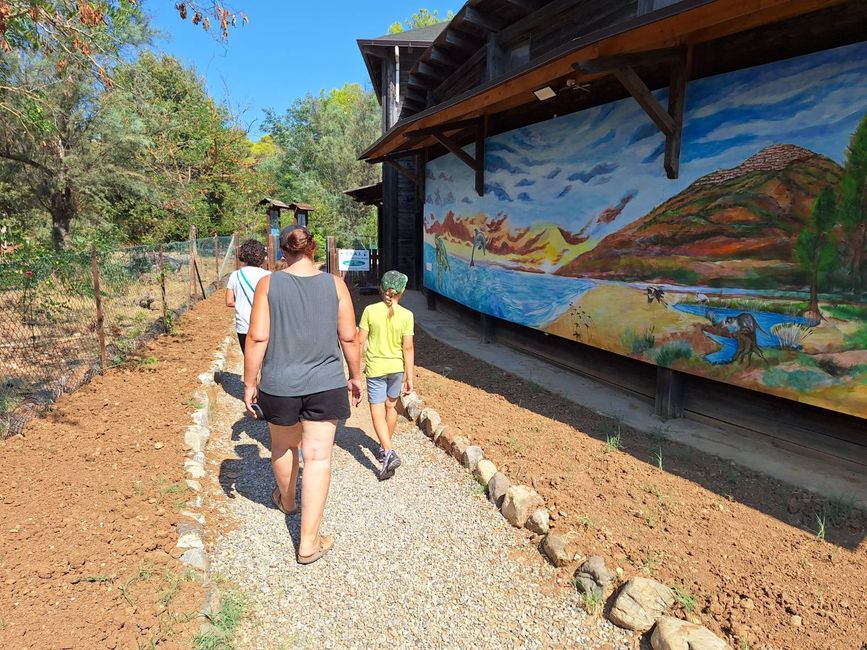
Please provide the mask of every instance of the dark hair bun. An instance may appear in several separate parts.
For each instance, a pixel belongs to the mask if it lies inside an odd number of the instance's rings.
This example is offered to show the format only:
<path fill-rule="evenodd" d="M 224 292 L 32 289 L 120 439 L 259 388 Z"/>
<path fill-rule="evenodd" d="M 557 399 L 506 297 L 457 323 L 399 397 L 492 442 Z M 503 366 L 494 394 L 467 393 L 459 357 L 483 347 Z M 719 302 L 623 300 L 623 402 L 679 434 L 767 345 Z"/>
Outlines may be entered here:
<path fill-rule="evenodd" d="M 281 249 L 287 254 L 293 255 L 302 254 L 310 254 L 316 251 L 316 243 L 311 233 L 303 226 L 294 225 L 285 228 L 281 236 Z"/>

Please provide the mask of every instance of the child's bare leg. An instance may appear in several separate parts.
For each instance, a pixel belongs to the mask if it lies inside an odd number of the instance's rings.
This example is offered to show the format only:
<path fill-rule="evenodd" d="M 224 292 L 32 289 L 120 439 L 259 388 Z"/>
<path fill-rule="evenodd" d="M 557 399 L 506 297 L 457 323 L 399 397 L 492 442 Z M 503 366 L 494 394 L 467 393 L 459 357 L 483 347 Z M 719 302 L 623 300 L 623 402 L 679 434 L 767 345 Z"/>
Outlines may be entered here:
<path fill-rule="evenodd" d="M 385 419 L 387 424 L 387 428 L 389 436 L 389 446 L 391 443 L 391 438 L 393 437 L 396 427 L 398 417 L 397 408 L 396 410 L 397 399 L 386 398 L 385 407 Z"/>
<path fill-rule="evenodd" d="M 386 404 L 382 403 L 375 404 L 371 403 L 370 406 L 371 416 L 375 432 L 384 451 L 391 451 L 391 432 L 394 430 L 389 425 L 387 418 Z"/>

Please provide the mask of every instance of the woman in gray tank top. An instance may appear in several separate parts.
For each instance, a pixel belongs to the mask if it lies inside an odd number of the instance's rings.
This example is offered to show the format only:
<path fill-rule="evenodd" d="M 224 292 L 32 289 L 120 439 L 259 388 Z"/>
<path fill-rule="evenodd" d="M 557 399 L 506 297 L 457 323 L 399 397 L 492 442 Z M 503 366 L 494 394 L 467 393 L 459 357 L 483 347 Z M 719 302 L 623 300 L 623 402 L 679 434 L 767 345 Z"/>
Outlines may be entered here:
<path fill-rule="evenodd" d="M 270 423 L 272 464 L 277 486 L 272 494 L 273 504 L 287 516 L 297 512 L 295 490 L 299 468 L 298 447 L 303 446 L 305 466 L 302 478 L 301 531 L 295 559 L 302 564 L 313 563 L 332 548 L 334 539 L 320 534 L 320 526 L 331 480 L 331 460 L 337 421 L 349 417 L 349 396 L 357 407 L 361 399 L 360 349 L 357 340 L 354 310 L 349 292 L 342 279 L 319 271 L 313 263 L 317 243 L 307 229 L 300 226 L 289 226 L 282 231 L 279 242 L 288 267 L 261 279 L 256 287 L 246 345 L 244 370 L 245 406 L 252 415 L 257 416 L 256 409 Z M 349 370 L 349 380 L 344 375 L 344 356 Z"/>

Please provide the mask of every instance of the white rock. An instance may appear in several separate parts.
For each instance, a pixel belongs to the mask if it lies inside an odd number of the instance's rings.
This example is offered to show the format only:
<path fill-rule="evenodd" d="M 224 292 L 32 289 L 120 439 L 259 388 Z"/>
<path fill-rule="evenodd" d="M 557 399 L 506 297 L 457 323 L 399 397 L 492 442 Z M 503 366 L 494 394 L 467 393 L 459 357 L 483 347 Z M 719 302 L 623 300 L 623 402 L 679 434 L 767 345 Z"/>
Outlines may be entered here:
<path fill-rule="evenodd" d="M 512 485 L 506 492 L 501 511 L 504 517 L 515 527 L 524 527 L 527 523 L 530 517 L 537 508 L 544 507 L 544 503 L 541 497 L 532 489 L 526 486 L 518 485 Z"/>
<path fill-rule="evenodd" d="M 201 571 L 208 572 L 209 564 L 208 556 L 202 548 L 191 548 L 183 553 L 180 558 L 181 562 Z"/>
<path fill-rule="evenodd" d="M 668 616 L 664 616 L 658 620 L 651 637 L 651 645 L 654 650 L 729 650 L 727 644 L 705 627 Z"/>
<path fill-rule="evenodd" d="M 533 511 L 526 524 L 526 527 L 533 532 L 544 535 L 549 531 L 550 525 L 550 518 L 549 513 L 546 508 L 540 507 Z"/>
<path fill-rule="evenodd" d="M 179 537 L 176 547 L 184 549 L 199 548 L 204 548 L 204 542 L 197 532 L 189 532 Z"/>
<path fill-rule="evenodd" d="M 473 472 L 478 464 L 484 457 L 482 449 L 479 446 L 471 445 L 465 449 L 461 459 L 462 465 Z"/>
<path fill-rule="evenodd" d="M 482 459 L 477 464 L 474 470 L 474 476 L 479 483 L 487 486 L 492 477 L 497 473 L 496 466 L 490 460 Z"/>
<path fill-rule="evenodd" d="M 543 541 L 543 550 L 552 563 L 556 566 L 561 567 L 573 561 L 578 554 L 577 543 L 578 535 L 573 531 L 567 532 L 549 532 Z"/>
<path fill-rule="evenodd" d="M 609 618 L 615 624 L 626 629 L 642 632 L 649 630 L 660 617 L 668 611 L 675 601 L 675 596 L 671 589 L 656 581 L 642 577 L 633 577 L 623 585 L 614 602 Z"/>

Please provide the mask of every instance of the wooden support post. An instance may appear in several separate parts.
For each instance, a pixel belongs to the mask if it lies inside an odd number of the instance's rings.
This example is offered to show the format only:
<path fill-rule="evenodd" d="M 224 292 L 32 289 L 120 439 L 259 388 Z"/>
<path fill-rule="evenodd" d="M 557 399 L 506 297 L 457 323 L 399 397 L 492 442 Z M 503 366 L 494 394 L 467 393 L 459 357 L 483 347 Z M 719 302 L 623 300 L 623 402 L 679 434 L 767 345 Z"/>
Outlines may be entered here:
<path fill-rule="evenodd" d="M 329 235 L 326 239 L 326 271 L 334 275 L 339 275 L 338 255 L 335 243 L 335 238 Z"/>
<path fill-rule="evenodd" d="M 494 318 L 485 314 L 480 314 L 481 336 L 481 342 L 484 344 L 490 344 L 494 342 L 495 336 L 495 323 Z"/>
<path fill-rule="evenodd" d="M 267 238 L 267 266 L 268 270 L 272 272 L 275 270 L 276 262 L 276 255 L 274 241 L 274 237 L 271 233 L 269 228 Z"/>
<path fill-rule="evenodd" d="M 100 355 L 100 363 L 103 373 L 107 368 L 107 360 L 104 325 L 104 318 L 97 255 L 95 246 L 91 246 L 91 250 L 92 272 L 93 286 L 95 298 L 96 314 L 96 329 L 98 340 Z"/>
<path fill-rule="evenodd" d="M 197 278 L 196 255 L 196 227 L 191 224 L 189 232 L 189 253 L 190 275 L 189 294 L 190 302 L 193 303 L 197 301 Z"/>
<path fill-rule="evenodd" d="M 426 290 L 425 294 L 427 305 L 427 309 L 430 311 L 436 311 L 437 301 L 437 295 L 434 291 Z"/>
<path fill-rule="evenodd" d="M 664 419 L 670 419 L 682 417 L 684 409 L 684 374 L 670 368 L 658 367 L 657 372 L 655 406 L 655 414 Z"/>
<path fill-rule="evenodd" d="M 217 234 L 215 233 L 213 237 L 214 241 L 215 270 L 215 290 L 220 289 L 221 287 L 219 268 L 220 268 L 219 255 L 219 239 Z"/>
<path fill-rule="evenodd" d="M 162 316 L 164 331 L 169 334 L 170 330 L 167 315 L 168 311 L 166 295 L 165 276 L 164 251 L 164 246 L 161 242 L 159 250 L 159 274 L 161 293 Z"/>
<path fill-rule="evenodd" d="M 664 161 L 664 168 L 669 179 L 676 179 L 679 175 L 679 162 L 681 150 L 681 141 L 686 89 L 692 66 L 692 46 L 690 45 L 682 54 L 681 59 L 672 66 L 669 91 L 668 112 L 674 123 L 674 132 L 666 138 L 666 145 Z"/>
<path fill-rule="evenodd" d="M 480 197 L 484 195 L 485 149 L 485 139 L 487 135 L 488 120 L 488 116 L 484 115 L 479 121 L 476 128 L 475 157 L 476 164 L 475 173 L 475 188 L 477 193 Z"/>
<path fill-rule="evenodd" d="M 234 238 L 234 246 L 235 266 L 235 270 L 241 269 L 240 257 L 239 257 L 241 241 L 240 243 L 240 234 L 236 231 L 233 236 Z"/>

